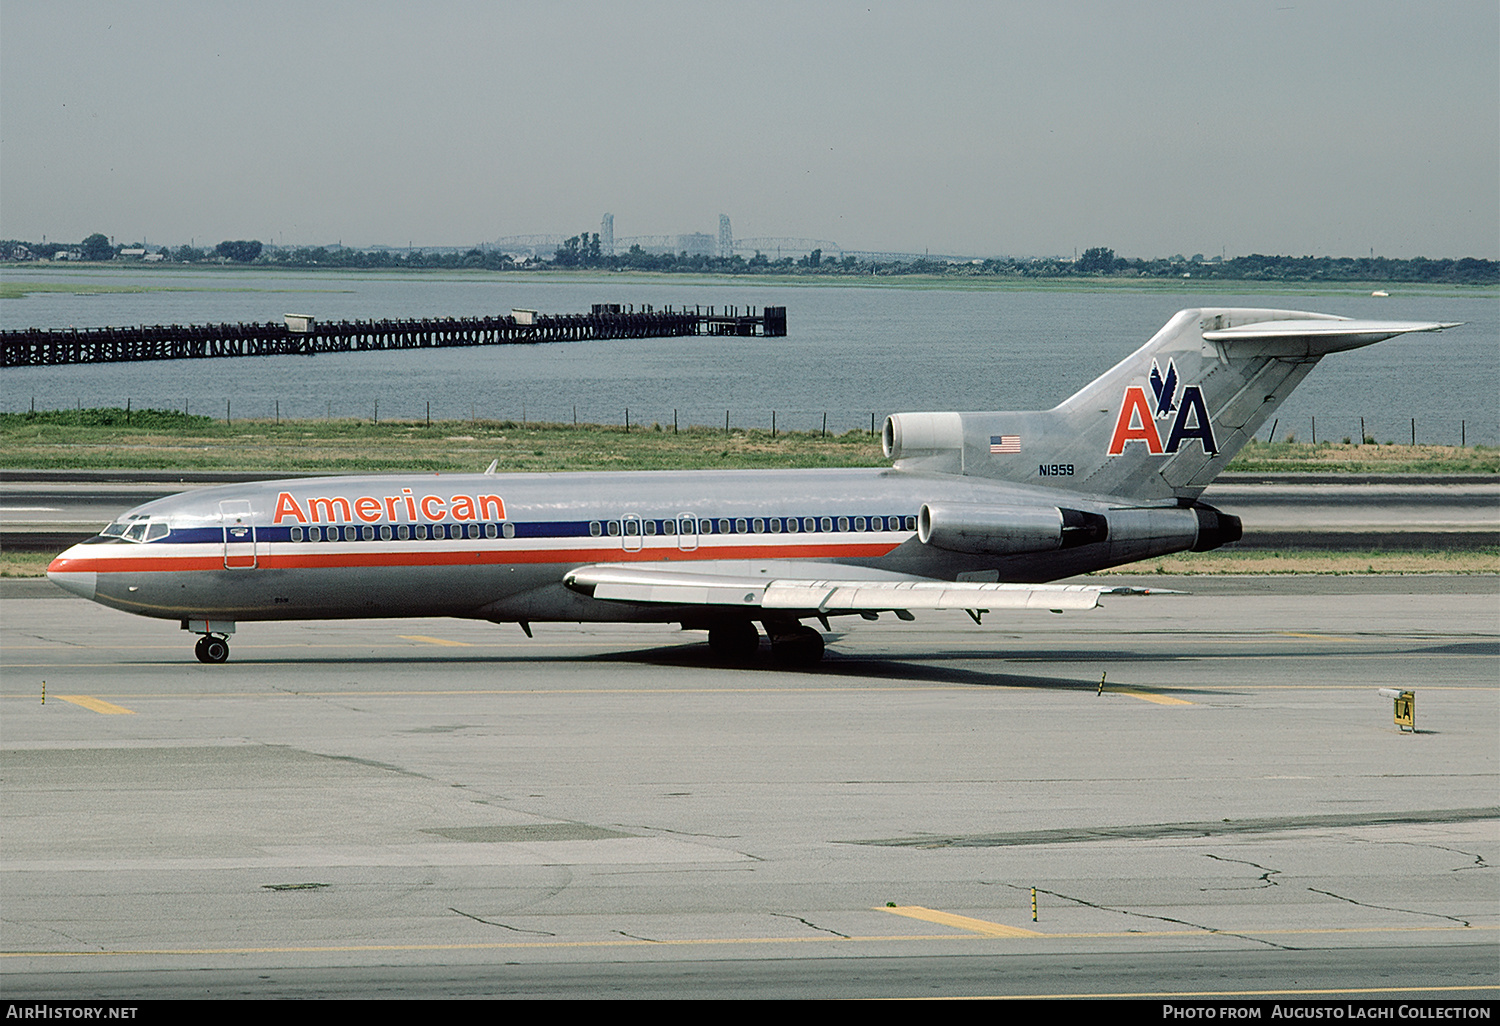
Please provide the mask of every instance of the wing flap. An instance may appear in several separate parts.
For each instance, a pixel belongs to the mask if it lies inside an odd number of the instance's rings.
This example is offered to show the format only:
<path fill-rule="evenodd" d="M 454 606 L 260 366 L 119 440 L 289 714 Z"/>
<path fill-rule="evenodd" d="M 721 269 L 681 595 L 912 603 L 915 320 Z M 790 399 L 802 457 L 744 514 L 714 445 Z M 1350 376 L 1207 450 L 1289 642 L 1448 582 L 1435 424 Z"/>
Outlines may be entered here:
<path fill-rule="evenodd" d="M 711 606 L 766 610 L 805 611 L 804 615 L 924 609 L 943 610 L 1082 610 L 1096 607 L 1102 594 L 1148 594 L 1148 589 L 1099 585 L 1030 584 L 952 582 L 915 577 L 867 579 L 792 579 L 700 573 L 657 567 L 602 564 L 578 568 L 565 577 L 566 586 L 600 600 L 655 605 Z M 851 569 L 828 563 L 826 570 L 835 571 Z"/>
<path fill-rule="evenodd" d="M 1095 608 L 1103 588 L 1089 586 L 1000 584 L 938 581 L 878 582 L 825 580 L 821 581 L 773 581 L 765 590 L 762 607 L 772 609 L 814 609 L 821 613 L 875 611 L 900 609 L 1077 610 Z"/>

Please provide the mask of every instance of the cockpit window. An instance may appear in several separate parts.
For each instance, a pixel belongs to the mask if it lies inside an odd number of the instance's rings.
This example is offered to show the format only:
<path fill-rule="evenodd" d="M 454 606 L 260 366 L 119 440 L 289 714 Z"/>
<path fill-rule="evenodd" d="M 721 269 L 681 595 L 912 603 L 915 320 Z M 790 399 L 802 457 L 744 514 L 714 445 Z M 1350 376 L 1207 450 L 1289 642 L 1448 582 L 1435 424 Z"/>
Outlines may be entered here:
<path fill-rule="evenodd" d="M 99 533 L 102 539 L 119 539 L 124 541 L 140 543 L 154 541 L 167 536 L 170 532 L 169 524 L 164 520 L 142 517 L 118 521 L 109 525 Z"/>

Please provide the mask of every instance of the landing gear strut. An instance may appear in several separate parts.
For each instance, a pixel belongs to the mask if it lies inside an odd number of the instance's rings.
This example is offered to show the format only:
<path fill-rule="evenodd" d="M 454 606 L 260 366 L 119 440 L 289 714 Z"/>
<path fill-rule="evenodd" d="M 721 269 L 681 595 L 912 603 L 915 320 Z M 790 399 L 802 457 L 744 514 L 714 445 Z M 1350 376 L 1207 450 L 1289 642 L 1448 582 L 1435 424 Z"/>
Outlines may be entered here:
<path fill-rule="evenodd" d="M 215 635 L 204 635 L 197 642 L 195 648 L 195 655 L 200 662 L 214 664 L 223 663 L 227 660 L 229 653 L 229 647 L 226 638 Z"/>

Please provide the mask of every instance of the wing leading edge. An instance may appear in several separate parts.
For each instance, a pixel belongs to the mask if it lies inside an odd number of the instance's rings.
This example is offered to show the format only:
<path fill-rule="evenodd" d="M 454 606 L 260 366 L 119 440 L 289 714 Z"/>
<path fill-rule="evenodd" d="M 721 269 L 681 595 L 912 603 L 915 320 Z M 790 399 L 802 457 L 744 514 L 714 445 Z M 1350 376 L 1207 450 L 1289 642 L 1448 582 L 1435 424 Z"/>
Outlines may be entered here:
<path fill-rule="evenodd" d="M 678 568 L 640 564 L 625 565 L 599 564 L 577 568 L 565 577 L 566 587 L 604 601 L 657 605 L 726 607 L 812 616 L 834 613 L 860 613 L 919 609 L 981 611 L 1010 610 L 1079 610 L 1095 608 L 1104 594 L 1149 594 L 1151 589 L 1097 585 L 1023 584 L 944 581 L 910 576 L 842 580 L 832 575 L 849 568 L 827 563 L 828 579 L 798 579 L 684 572 Z"/>

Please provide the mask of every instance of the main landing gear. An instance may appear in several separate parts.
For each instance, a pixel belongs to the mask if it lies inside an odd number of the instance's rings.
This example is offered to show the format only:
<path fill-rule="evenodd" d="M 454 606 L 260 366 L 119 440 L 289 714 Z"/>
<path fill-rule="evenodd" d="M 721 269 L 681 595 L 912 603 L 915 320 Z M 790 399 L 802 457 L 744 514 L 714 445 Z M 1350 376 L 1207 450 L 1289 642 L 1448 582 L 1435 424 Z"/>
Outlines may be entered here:
<path fill-rule="evenodd" d="M 198 640 L 195 647 L 195 655 L 200 662 L 214 664 L 227 662 L 229 651 L 227 639 L 216 635 L 205 635 Z"/>
<path fill-rule="evenodd" d="M 710 628 L 708 640 L 710 651 L 719 659 L 734 663 L 747 663 L 754 659 L 760 645 L 760 635 L 754 624 L 747 620 L 723 622 Z"/>
<path fill-rule="evenodd" d="M 771 636 L 773 660 L 781 667 L 804 667 L 816 665 L 824 656 L 825 644 L 822 634 L 813 628 L 798 624 L 782 633 L 773 632 Z"/>
<path fill-rule="evenodd" d="M 794 622 L 789 624 L 768 624 L 773 661 L 781 667 L 805 667 L 817 664 L 823 656 L 825 647 L 822 635 L 816 630 Z M 751 662 L 758 653 L 761 635 L 752 621 L 743 620 L 726 622 L 709 628 L 709 647 L 715 657 L 728 663 L 743 664 Z"/>

